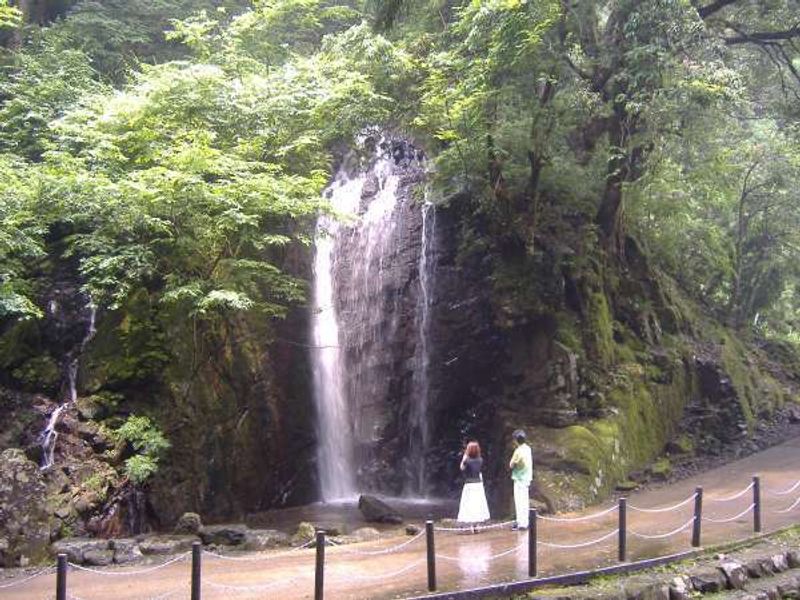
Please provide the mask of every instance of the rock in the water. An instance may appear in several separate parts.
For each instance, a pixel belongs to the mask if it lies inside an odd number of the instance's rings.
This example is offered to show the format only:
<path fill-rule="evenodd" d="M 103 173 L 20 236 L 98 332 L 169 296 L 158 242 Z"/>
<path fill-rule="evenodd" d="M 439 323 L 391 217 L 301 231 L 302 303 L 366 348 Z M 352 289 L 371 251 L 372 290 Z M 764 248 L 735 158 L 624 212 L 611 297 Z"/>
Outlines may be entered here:
<path fill-rule="evenodd" d="M 250 530 L 246 532 L 246 538 L 244 544 L 244 549 L 250 551 L 258 551 L 283 546 L 288 546 L 291 542 L 290 536 L 277 530 L 261 529 L 256 530 Z"/>
<path fill-rule="evenodd" d="M 17 566 L 26 561 L 38 562 L 45 559 L 48 555 L 50 529 L 49 514 L 46 504 L 46 488 L 40 471 L 37 465 L 29 460 L 21 449 L 9 449 L 0 454 L 0 532 L 3 532 L 5 542 L 0 549 L 0 566 L 9 567 Z"/>
<path fill-rule="evenodd" d="M 52 544 L 52 550 L 54 554 L 58 554 L 63 553 L 67 555 L 69 561 L 78 564 L 83 564 L 88 563 L 87 554 L 91 554 L 92 558 L 97 558 L 103 553 L 108 551 L 110 546 L 108 540 L 100 539 L 78 538 L 68 538 Z"/>
<path fill-rule="evenodd" d="M 114 552 L 109 549 L 93 549 L 91 550 L 86 550 L 83 555 L 84 561 L 85 564 L 93 566 L 106 566 L 112 564 L 114 557 Z"/>
<path fill-rule="evenodd" d="M 174 528 L 174 533 L 186 535 L 198 535 L 203 527 L 200 515 L 192 512 L 186 512 L 178 520 Z"/>
<path fill-rule="evenodd" d="M 393 524 L 402 524 L 403 520 L 402 516 L 393 509 L 387 504 L 374 496 L 368 495 L 360 495 L 358 507 L 366 521 Z"/>
<path fill-rule="evenodd" d="M 212 544 L 234 546 L 240 545 L 245 542 L 248 529 L 245 524 L 228 525 L 206 526 L 200 532 L 200 536 L 204 544 L 208 545 Z"/>
<path fill-rule="evenodd" d="M 113 551 L 113 559 L 114 563 L 121 564 L 131 562 L 143 556 L 135 539 L 114 539 L 110 541 L 110 547 Z"/>
<path fill-rule="evenodd" d="M 175 535 L 171 536 L 156 536 L 143 539 L 140 543 L 139 548 L 143 555 L 160 555 L 175 554 L 187 551 L 191 549 L 194 542 L 199 541 L 199 538 L 192 536 L 182 536 Z"/>

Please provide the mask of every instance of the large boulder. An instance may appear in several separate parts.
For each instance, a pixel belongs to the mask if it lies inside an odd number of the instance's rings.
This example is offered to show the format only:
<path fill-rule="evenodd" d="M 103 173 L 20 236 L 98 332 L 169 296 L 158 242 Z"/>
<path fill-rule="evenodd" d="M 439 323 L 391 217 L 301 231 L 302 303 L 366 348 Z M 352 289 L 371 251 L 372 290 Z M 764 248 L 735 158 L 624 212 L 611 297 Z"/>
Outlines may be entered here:
<path fill-rule="evenodd" d="M 207 526 L 202 529 L 199 534 L 204 544 L 209 545 L 213 544 L 215 545 L 238 546 L 245 542 L 248 530 L 247 525 L 238 524 L 233 525 L 227 525 Z"/>
<path fill-rule="evenodd" d="M 393 509 L 387 504 L 374 496 L 368 495 L 360 495 L 358 507 L 366 521 L 373 522 L 395 524 L 402 524 L 403 520 L 402 516 Z"/>
<path fill-rule="evenodd" d="M 280 546 L 288 546 L 292 543 L 289 535 L 280 531 L 268 529 L 247 530 L 244 545 L 244 549 L 250 551 L 260 551 L 273 548 Z"/>
<path fill-rule="evenodd" d="M 50 519 L 46 503 L 46 487 L 41 473 L 37 465 L 28 459 L 22 450 L 11 448 L 0 454 L 0 536 L 5 541 L 0 548 L 0 567 L 12 567 L 29 562 L 38 562 L 47 558 L 49 553 Z"/>
<path fill-rule="evenodd" d="M 113 551 L 113 557 L 114 563 L 123 564 L 135 561 L 142 556 L 138 543 L 135 539 L 118 538 L 110 540 L 110 547 Z"/>
<path fill-rule="evenodd" d="M 167 535 L 160 535 L 143 539 L 140 543 L 139 548 L 142 554 L 149 555 L 160 555 L 177 554 L 191 550 L 193 542 L 199 541 L 199 537 L 191 536 Z"/>
<path fill-rule="evenodd" d="M 203 527 L 200 515 L 192 512 L 186 512 L 178 520 L 174 528 L 174 533 L 186 535 L 198 535 Z"/>
<path fill-rule="evenodd" d="M 104 539 L 74 538 L 69 538 L 60 540 L 52 545 L 52 550 L 54 554 L 66 554 L 69 561 L 78 564 L 91 564 L 100 565 L 109 564 L 113 556 L 113 551 L 111 551 L 109 541 Z"/>

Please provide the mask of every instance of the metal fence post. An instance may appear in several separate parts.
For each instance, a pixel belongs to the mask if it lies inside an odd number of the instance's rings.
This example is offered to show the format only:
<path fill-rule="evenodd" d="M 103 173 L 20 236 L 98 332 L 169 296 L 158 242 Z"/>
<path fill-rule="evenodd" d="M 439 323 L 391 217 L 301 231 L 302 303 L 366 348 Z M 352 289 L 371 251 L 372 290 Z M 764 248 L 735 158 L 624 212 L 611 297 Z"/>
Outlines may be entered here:
<path fill-rule="evenodd" d="M 426 537 L 427 563 L 428 591 L 436 591 L 436 577 L 435 554 L 434 525 L 433 521 L 429 520 L 425 523 Z"/>
<path fill-rule="evenodd" d="M 66 600 L 67 596 L 67 555 L 63 553 L 57 554 L 57 566 L 56 589 L 56 600 Z"/>
<path fill-rule="evenodd" d="M 626 561 L 626 536 L 627 532 L 626 513 L 627 502 L 626 498 L 620 498 L 618 506 L 619 529 L 618 534 L 618 559 L 621 563 Z"/>
<path fill-rule="evenodd" d="M 323 600 L 324 594 L 324 572 L 325 552 L 326 540 L 325 531 L 321 530 L 316 531 L 316 558 L 315 581 L 315 589 L 314 596 L 315 600 Z"/>
<path fill-rule="evenodd" d="M 757 476 L 753 476 L 753 514 L 754 532 L 760 533 L 762 529 L 761 514 L 761 500 L 760 477 L 756 475 Z"/>
<path fill-rule="evenodd" d="M 695 491 L 694 514 L 694 520 L 692 530 L 692 547 L 700 547 L 701 543 L 702 504 L 703 494 L 703 488 L 699 485 Z"/>
<path fill-rule="evenodd" d="M 528 562 L 529 576 L 533 578 L 537 576 L 537 509 L 532 507 L 529 511 L 529 526 L 528 549 Z"/>
<path fill-rule="evenodd" d="M 193 542 L 192 547 L 191 583 L 191 600 L 201 600 L 201 572 L 202 550 L 202 546 L 201 542 Z"/>

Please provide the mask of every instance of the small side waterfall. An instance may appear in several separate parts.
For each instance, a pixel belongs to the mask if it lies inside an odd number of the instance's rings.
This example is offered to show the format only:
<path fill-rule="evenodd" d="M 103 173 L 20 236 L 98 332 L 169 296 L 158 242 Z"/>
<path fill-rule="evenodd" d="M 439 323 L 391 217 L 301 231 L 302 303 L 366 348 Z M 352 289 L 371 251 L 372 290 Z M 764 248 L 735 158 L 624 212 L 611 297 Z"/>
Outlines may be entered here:
<path fill-rule="evenodd" d="M 96 308 L 89 298 L 84 308 L 88 313 L 87 326 L 86 331 L 77 347 L 73 348 L 67 355 L 64 376 L 66 389 L 65 396 L 62 403 L 54 409 L 49 418 L 45 428 L 40 436 L 42 452 L 41 468 L 45 469 L 53 465 L 55 448 L 58 437 L 57 425 L 64 410 L 77 400 L 77 377 L 80 358 L 86 346 L 96 333 Z M 51 313 L 55 313 L 58 309 L 58 304 L 54 301 L 50 301 L 48 308 Z"/>
<path fill-rule="evenodd" d="M 356 162 L 352 156 L 346 159 L 326 193 L 339 221 L 326 216 L 319 217 L 314 268 L 312 331 L 312 355 L 314 395 L 317 410 L 318 460 L 321 494 L 324 501 L 354 499 L 359 491 L 397 492 L 403 487 L 415 493 L 423 492 L 424 468 L 420 466 L 413 485 L 402 484 L 404 463 L 422 464 L 429 434 L 426 423 L 428 402 L 427 309 L 430 303 L 429 246 L 433 209 L 421 206 L 412 193 L 423 179 L 422 154 L 405 141 L 379 140 L 366 164 Z M 391 448 L 411 442 L 405 432 L 414 427 L 414 444 L 424 453 L 411 457 L 405 452 L 391 452 Z M 418 283 L 420 263 L 426 281 Z M 415 423 L 397 422 L 403 415 Z"/>
<path fill-rule="evenodd" d="M 413 394 L 410 415 L 409 444 L 412 468 L 416 471 L 412 475 L 411 492 L 421 496 L 427 496 L 426 475 L 426 457 L 430 443 L 431 427 L 429 409 L 430 383 L 429 379 L 430 363 L 430 345 L 431 305 L 433 301 L 433 283 L 435 268 L 435 244 L 436 216 L 435 205 L 426 201 L 422 207 L 422 222 L 421 245 L 418 267 L 419 290 L 417 318 L 417 349 L 415 353 L 415 364 Z"/>

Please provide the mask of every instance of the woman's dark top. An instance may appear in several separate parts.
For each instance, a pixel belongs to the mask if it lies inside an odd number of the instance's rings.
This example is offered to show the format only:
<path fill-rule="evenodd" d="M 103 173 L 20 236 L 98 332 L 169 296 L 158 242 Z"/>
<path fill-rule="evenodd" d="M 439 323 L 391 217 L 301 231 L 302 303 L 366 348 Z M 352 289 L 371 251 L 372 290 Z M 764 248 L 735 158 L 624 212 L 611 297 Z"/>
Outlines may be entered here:
<path fill-rule="evenodd" d="M 464 462 L 464 474 L 466 483 L 471 483 L 480 482 L 481 478 L 480 476 L 483 460 L 483 459 L 479 457 L 477 458 L 467 458 Z"/>

